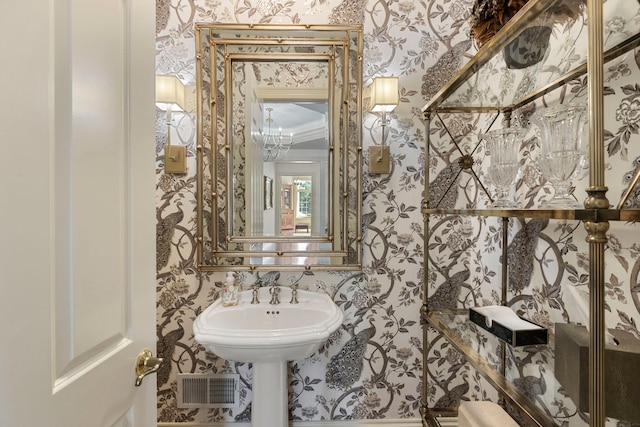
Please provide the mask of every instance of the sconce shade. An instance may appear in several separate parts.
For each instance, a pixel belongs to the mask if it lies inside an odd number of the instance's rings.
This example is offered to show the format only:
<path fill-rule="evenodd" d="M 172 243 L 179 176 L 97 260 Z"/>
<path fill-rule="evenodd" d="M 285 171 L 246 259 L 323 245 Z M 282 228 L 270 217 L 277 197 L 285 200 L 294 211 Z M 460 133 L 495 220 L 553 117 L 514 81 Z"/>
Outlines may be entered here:
<path fill-rule="evenodd" d="M 175 75 L 156 75 L 156 105 L 163 110 L 167 110 L 169 105 L 178 105 L 183 111 L 185 108 L 185 88 L 181 81 Z"/>
<path fill-rule="evenodd" d="M 389 112 L 393 111 L 399 102 L 398 81 L 398 77 L 375 77 L 371 86 L 371 103 L 373 112 Z"/>

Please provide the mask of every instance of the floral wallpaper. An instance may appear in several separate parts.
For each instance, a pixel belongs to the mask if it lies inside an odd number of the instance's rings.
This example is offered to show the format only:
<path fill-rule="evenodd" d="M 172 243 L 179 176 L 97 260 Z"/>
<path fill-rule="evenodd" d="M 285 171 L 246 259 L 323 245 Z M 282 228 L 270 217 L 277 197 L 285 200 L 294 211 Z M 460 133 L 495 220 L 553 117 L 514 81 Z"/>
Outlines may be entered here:
<path fill-rule="evenodd" d="M 177 75 L 186 85 L 195 82 L 193 24 L 199 21 L 297 23 L 363 23 L 365 35 L 364 81 L 366 87 L 376 75 L 400 76 L 400 105 L 393 113 L 389 136 L 393 161 L 389 175 L 368 175 L 366 153 L 363 189 L 363 272 L 281 273 L 279 281 L 284 285 L 299 283 L 302 288 L 328 293 L 346 314 L 342 328 L 310 359 L 289 363 L 290 418 L 298 421 L 419 418 L 423 383 L 422 361 L 426 357 L 430 367 L 425 374 L 428 407 L 456 406 L 461 400 L 497 399 L 496 393 L 444 338 L 430 329 L 425 343 L 419 314 L 425 288 L 431 301 L 445 307 L 466 307 L 500 303 L 501 222 L 496 218 L 444 216 L 430 218 L 430 237 L 427 242 L 420 208 L 425 176 L 425 131 L 420 108 L 476 50 L 468 35 L 468 18 L 473 0 L 396 1 L 392 0 L 256 0 L 240 2 L 225 0 L 157 0 L 156 73 Z M 158 374 L 158 422 L 209 423 L 219 421 L 246 421 L 250 419 L 252 370 L 249 364 L 221 360 L 193 341 L 192 320 L 218 296 L 225 273 L 202 274 L 195 269 L 195 126 L 192 113 L 175 113 L 170 130 L 172 143 L 184 143 L 188 149 L 188 174 L 165 176 L 162 164 L 167 132 L 164 112 L 157 111 L 157 352 L 168 361 Z M 569 221 L 512 220 L 509 227 L 508 260 L 522 261 L 526 268 L 513 271 L 507 302 L 518 313 L 552 329 L 556 322 L 580 321 L 568 287 L 584 292 L 588 282 L 588 250 L 582 223 Z M 606 128 L 608 198 L 615 205 L 640 163 L 640 85 L 640 59 L 631 52 L 607 65 Z M 639 235 L 635 224 L 613 223 L 606 255 L 607 327 L 625 331 L 640 340 Z M 483 144 L 478 146 L 473 174 L 459 171 L 458 157 L 441 120 L 431 121 L 430 200 L 439 199 L 444 206 L 471 207 L 489 204 L 482 186 L 491 192 Z M 546 347 L 509 348 L 505 373 L 561 425 L 588 425 L 587 415 L 579 411 L 553 375 L 553 356 Z M 240 375 L 240 406 L 238 410 L 176 407 L 176 374 L 234 372 Z M 538 141 L 533 126 L 519 147 L 521 162 L 516 195 L 520 207 L 532 208 L 550 197 L 553 190 L 537 168 Z M 454 114 L 441 117 L 463 151 L 472 152 L 492 118 L 485 115 Z M 511 121 L 516 126 L 530 127 L 529 115 L 546 104 L 574 102 L 586 96 L 586 79 L 579 79 L 534 105 L 524 107 Z M 478 337 L 478 348 L 491 362 L 500 363 L 495 349 L 481 331 L 455 318 L 449 319 L 469 340 Z M 381 142 L 379 121 L 372 114 L 365 114 L 363 122 L 364 148 Z M 240 274 L 243 287 L 267 282 L 267 274 Z M 577 197 L 583 197 L 588 178 L 584 177 L 574 183 Z M 501 81 L 501 91 L 516 90 L 523 82 Z M 610 27 L 624 32 L 624 20 L 638 19 L 627 14 Z M 427 283 L 422 284 L 425 250 L 429 261 Z M 640 191 L 633 193 L 630 203 L 638 203 Z"/>
<path fill-rule="evenodd" d="M 198 21 L 296 23 L 365 23 L 365 43 L 364 79 L 366 87 L 376 75 L 399 75 L 401 80 L 401 104 L 395 111 L 388 141 L 392 145 L 393 171 L 387 176 L 368 176 L 365 157 L 364 198 L 365 235 L 362 272 L 332 272 L 308 274 L 281 273 L 279 282 L 285 285 L 298 282 L 301 287 L 330 294 L 345 313 L 344 325 L 317 354 L 306 360 L 290 363 L 290 415 L 294 420 L 323 420 L 419 418 L 421 384 L 423 336 L 419 316 L 422 299 L 423 219 L 420 208 L 423 185 L 423 146 L 424 130 L 420 110 L 426 98 L 421 94 L 422 77 L 436 58 L 466 38 L 463 28 L 471 2 L 379 2 L 310 0 L 302 2 L 272 0 L 239 2 L 203 0 L 181 1 L 157 1 L 157 74 L 176 74 L 186 85 L 195 82 L 193 24 Z M 157 271 L 158 318 L 157 323 L 158 353 L 172 362 L 164 366 L 158 377 L 158 422 L 191 422 L 240 421 L 250 419 L 252 374 L 250 365 L 222 360 L 207 352 L 193 340 L 192 320 L 215 299 L 225 274 L 201 274 L 195 270 L 195 158 L 192 114 L 175 114 L 171 131 L 172 143 L 185 143 L 188 148 L 189 163 L 187 175 L 167 175 L 163 173 L 161 148 L 166 140 L 167 129 L 163 113 L 158 111 L 157 172 L 158 265 Z M 176 403 L 176 374 L 185 372 L 221 373 L 233 372 L 241 375 L 241 403 L 239 409 L 178 409 Z M 381 127 L 374 116 L 365 113 L 363 128 L 364 146 L 381 143 Z M 239 278 L 245 287 L 266 280 L 265 275 L 242 273 Z M 350 376 L 343 373 L 346 364 L 352 369 Z M 343 357 L 347 352 L 354 357 Z"/>

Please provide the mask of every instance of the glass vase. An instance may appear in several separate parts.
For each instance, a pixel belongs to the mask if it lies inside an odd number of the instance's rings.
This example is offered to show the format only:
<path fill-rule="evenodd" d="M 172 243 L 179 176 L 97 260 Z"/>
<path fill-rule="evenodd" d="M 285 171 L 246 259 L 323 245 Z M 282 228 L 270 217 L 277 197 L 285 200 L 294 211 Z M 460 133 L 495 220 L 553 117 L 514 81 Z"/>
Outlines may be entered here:
<path fill-rule="evenodd" d="M 531 121 L 537 126 L 540 132 L 540 154 L 538 158 L 538 166 L 543 175 L 552 185 L 554 189 L 554 197 L 542 204 L 541 208 L 552 209 L 578 209 L 583 206 L 571 195 L 573 187 L 573 180 L 584 175 L 584 165 L 589 162 L 583 126 L 587 123 L 586 106 L 569 104 L 545 108 L 536 112 L 532 117 Z"/>
<path fill-rule="evenodd" d="M 511 194 L 511 190 L 517 175 L 519 168 L 519 163 L 518 156 L 520 143 L 527 131 L 521 128 L 506 128 L 489 131 L 485 134 L 483 138 L 486 142 L 486 146 L 489 152 L 490 160 L 488 175 L 491 181 L 496 188 L 496 197 L 492 206 L 498 208 L 515 208 L 516 205 Z"/>

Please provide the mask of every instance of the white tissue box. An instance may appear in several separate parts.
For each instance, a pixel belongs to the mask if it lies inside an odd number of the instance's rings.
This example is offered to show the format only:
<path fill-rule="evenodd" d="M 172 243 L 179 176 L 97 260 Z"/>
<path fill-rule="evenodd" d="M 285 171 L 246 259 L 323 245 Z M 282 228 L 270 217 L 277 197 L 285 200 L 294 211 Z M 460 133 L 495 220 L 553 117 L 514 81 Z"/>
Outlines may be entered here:
<path fill-rule="evenodd" d="M 501 306 L 487 306 L 484 307 L 469 308 L 469 317 L 471 321 L 497 337 L 512 346 L 539 345 L 548 343 L 548 330 L 530 321 L 517 316 L 510 308 Z"/>

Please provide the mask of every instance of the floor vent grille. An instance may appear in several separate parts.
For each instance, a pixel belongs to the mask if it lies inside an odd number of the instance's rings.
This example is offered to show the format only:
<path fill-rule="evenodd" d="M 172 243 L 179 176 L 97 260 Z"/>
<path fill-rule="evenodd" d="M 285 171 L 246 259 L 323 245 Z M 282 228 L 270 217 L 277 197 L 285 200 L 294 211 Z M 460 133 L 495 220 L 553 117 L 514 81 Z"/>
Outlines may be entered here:
<path fill-rule="evenodd" d="M 177 399 L 179 408 L 239 408 L 239 374 L 178 374 L 177 381 Z"/>

